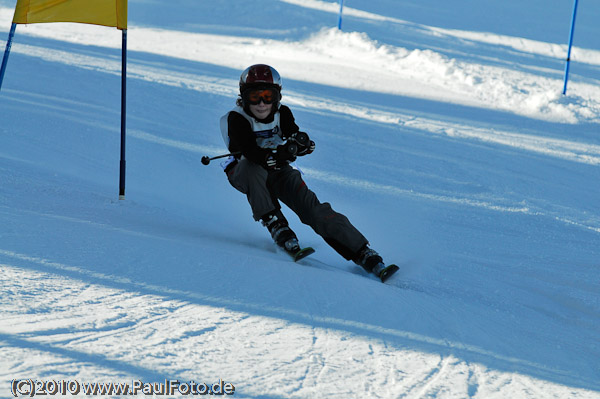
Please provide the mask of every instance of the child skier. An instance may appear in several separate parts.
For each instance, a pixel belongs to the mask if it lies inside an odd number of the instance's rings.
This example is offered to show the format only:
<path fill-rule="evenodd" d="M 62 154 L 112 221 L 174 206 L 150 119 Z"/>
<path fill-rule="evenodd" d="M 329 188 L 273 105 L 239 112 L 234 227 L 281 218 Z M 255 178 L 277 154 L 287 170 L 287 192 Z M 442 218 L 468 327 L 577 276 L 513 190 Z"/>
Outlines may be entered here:
<path fill-rule="evenodd" d="M 315 148 L 315 144 L 296 124 L 291 109 L 280 103 L 282 86 L 279 73 L 272 67 L 262 64 L 249 66 L 242 72 L 239 83 L 239 96 L 236 102 L 236 107 L 221 118 L 221 131 L 232 156 L 222 164 L 231 185 L 247 196 L 255 220 L 260 221 L 267 228 L 276 244 L 293 256 L 301 250 L 298 240 L 281 211 L 280 200 L 297 214 L 302 222 L 308 225 L 345 259 L 354 261 L 368 272 L 372 272 L 383 280 L 397 270 L 396 266 L 386 268 L 380 255 L 368 246 L 368 241 L 350 222 L 347 217 L 333 210 L 329 203 L 321 203 L 304 182 L 299 171 L 290 166 L 296 157 L 311 154 Z"/>

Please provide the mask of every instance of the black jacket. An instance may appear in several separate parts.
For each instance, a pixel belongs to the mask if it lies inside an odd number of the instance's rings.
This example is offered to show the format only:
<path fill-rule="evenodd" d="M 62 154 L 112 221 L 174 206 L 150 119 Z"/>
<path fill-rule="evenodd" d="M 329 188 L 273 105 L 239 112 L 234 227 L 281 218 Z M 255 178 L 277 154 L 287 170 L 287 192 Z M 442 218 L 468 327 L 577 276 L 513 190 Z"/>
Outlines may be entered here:
<path fill-rule="evenodd" d="M 249 160 L 260 165 L 264 165 L 267 157 L 271 153 L 271 149 L 262 148 L 257 145 L 256 137 L 251 124 L 244 116 L 235 111 L 231 111 L 228 116 L 227 121 L 229 141 L 229 150 L 233 153 L 242 153 L 235 157 L 239 159 L 242 155 Z M 277 112 L 280 114 L 280 126 L 282 139 L 285 139 L 291 135 L 299 131 L 299 127 L 296 125 L 294 117 L 290 109 L 282 104 Z M 268 123 L 272 122 L 274 117 L 270 116 L 267 120 L 256 120 L 262 123 Z"/>

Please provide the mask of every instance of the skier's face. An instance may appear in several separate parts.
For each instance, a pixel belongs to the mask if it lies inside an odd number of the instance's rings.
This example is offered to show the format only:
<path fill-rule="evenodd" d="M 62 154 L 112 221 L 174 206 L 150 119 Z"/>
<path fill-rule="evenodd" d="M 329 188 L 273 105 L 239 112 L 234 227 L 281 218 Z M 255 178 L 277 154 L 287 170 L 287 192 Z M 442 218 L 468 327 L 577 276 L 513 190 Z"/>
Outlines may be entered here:
<path fill-rule="evenodd" d="M 273 104 L 266 104 L 262 101 L 259 102 L 261 103 L 255 105 L 251 104 L 250 103 L 249 108 L 252 114 L 258 119 L 263 119 L 267 118 L 270 114 L 273 106 Z"/>

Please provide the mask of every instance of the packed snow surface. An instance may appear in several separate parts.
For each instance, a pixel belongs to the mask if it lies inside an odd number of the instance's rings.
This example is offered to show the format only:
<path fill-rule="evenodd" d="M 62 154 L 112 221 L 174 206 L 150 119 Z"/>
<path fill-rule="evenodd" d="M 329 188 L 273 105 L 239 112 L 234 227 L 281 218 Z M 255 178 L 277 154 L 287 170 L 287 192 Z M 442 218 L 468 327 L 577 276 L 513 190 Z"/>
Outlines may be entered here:
<path fill-rule="evenodd" d="M 543 0 L 497 2 L 421 0 L 346 0 L 341 31 L 337 29 L 339 1 L 261 0 L 250 2 L 180 0 L 176 2 L 133 0 L 129 1 L 126 200 L 118 200 L 120 132 L 121 34 L 115 28 L 63 23 L 18 25 L 0 97 L 0 355 L 0 397 L 11 397 L 19 381 L 136 384 L 164 383 L 231 384 L 240 398 L 600 398 L 600 48 L 598 44 L 600 9 L 582 1 L 579 6 L 567 95 L 562 93 L 572 3 L 549 6 Z M 303 245 L 315 247 L 317 253 L 295 264 L 275 248 L 266 230 L 252 219 L 246 199 L 229 185 L 217 161 L 203 167 L 199 158 L 226 153 L 218 127 L 219 118 L 234 106 L 240 71 L 254 63 L 269 63 L 283 75 L 283 102 L 291 107 L 298 123 L 316 143 L 316 152 L 295 162 L 309 187 L 358 226 L 387 263 L 397 263 L 402 270 L 384 285 L 341 257 L 284 207 L 285 212 Z M 4 49 L 16 1 L 0 0 L 0 47 Z M 171 397 L 191 397 L 178 389 Z"/>

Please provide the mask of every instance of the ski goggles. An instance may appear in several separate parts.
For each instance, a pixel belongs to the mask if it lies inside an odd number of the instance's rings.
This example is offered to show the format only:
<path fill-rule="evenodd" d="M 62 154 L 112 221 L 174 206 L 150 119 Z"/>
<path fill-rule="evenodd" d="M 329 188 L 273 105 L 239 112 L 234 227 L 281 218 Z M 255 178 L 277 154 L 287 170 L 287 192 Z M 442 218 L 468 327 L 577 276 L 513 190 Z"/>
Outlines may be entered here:
<path fill-rule="evenodd" d="M 277 90 L 270 88 L 265 89 L 254 89 L 250 90 L 245 93 L 245 99 L 249 104 L 256 105 L 262 101 L 266 104 L 271 104 L 276 102 L 279 98 L 279 94 Z"/>

